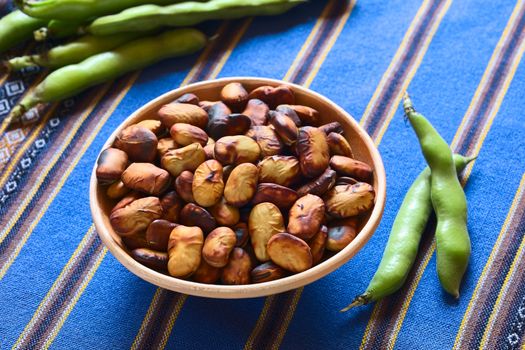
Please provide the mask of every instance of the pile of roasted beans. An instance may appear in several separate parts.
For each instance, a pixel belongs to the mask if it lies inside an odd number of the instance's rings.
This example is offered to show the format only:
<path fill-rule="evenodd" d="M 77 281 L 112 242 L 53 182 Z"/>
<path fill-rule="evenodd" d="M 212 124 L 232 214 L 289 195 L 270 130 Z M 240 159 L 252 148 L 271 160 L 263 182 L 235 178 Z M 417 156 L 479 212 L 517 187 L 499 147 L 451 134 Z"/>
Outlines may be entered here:
<path fill-rule="evenodd" d="M 362 216 L 373 207 L 375 197 L 374 188 L 370 185 L 373 169 L 367 164 L 356 160 L 338 122 L 321 125 L 319 112 L 308 106 L 296 105 L 293 90 L 287 86 L 262 86 L 248 92 L 240 83 L 230 83 L 222 88 L 219 101 L 200 101 L 197 95 L 189 93 L 160 108 L 157 119 L 144 120 L 122 130 L 111 147 L 101 152 L 96 172 L 98 183 L 105 188 L 108 197 L 117 202 L 110 213 L 110 222 L 116 233 L 120 235 L 134 258 L 146 266 L 178 278 L 190 279 L 197 282 L 236 285 L 269 281 L 307 270 L 347 246 L 356 236 Z"/>

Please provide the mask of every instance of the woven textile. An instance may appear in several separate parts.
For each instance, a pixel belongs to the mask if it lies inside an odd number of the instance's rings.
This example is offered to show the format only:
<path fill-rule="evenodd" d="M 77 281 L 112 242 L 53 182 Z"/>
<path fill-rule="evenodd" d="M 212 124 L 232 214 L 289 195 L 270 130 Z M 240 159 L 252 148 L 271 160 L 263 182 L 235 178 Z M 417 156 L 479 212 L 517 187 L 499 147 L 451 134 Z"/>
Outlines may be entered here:
<path fill-rule="evenodd" d="M 168 60 L 88 91 L 77 97 L 41 108 L 26 116 L 22 127 L 0 134 L 0 349 L 128 349 L 434 349 L 520 349 L 525 346 L 525 84 L 525 64 L 520 64 L 525 48 L 525 2 L 521 0 L 385 0 L 352 1 L 311 1 L 281 16 L 208 23 L 202 27 L 208 35 L 220 34 L 206 51 L 190 57 Z M 88 180 L 99 151 L 109 135 L 130 113 L 151 99 L 184 83 L 229 76 L 259 76 L 283 79 L 307 86 L 335 101 L 361 122 L 378 146 L 387 172 L 387 202 L 382 222 L 368 244 L 353 259 L 333 273 L 304 288 L 266 298 L 242 300 L 219 300 L 191 297 L 159 289 L 128 272 L 103 246 L 92 224 L 88 196 Z M 443 293 L 437 278 L 432 222 L 427 228 L 416 263 L 403 289 L 378 303 L 342 313 L 337 312 L 365 289 L 379 263 L 394 217 L 410 184 L 425 165 L 413 130 L 404 122 L 399 100 L 407 88 L 418 110 L 427 116 L 457 153 L 480 156 L 461 174 L 468 201 L 472 256 L 458 302 Z M 0 77 L 0 119 L 46 73 L 35 69 Z M 8 56 L 39 49 L 22 45 L 9 52 Z M 10 10 L 12 4 L 0 1 L 1 14 Z"/>

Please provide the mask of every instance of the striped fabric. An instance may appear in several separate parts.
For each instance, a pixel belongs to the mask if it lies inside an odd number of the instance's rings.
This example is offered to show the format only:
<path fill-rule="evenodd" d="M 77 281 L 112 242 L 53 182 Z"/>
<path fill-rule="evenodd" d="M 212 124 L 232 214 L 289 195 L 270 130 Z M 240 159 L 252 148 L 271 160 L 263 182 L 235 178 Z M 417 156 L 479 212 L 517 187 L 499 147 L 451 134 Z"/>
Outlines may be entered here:
<path fill-rule="evenodd" d="M 0 349 L 302 349 L 525 349 L 525 133 L 524 111 L 525 66 L 520 64 L 525 50 L 525 2 L 521 0 L 489 1 L 469 0 L 311 1 L 282 16 L 209 23 L 201 27 L 210 35 L 218 35 L 204 51 L 191 57 L 169 60 L 88 91 L 80 96 L 41 108 L 26 116 L 21 126 L 0 132 L 0 333 Z M 345 266 L 309 286 L 278 295 L 248 300 L 215 300 L 188 296 L 160 289 L 134 276 L 112 257 L 99 239 L 89 213 L 88 178 L 101 146 L 117 125 L 139 106 L 164 92 L 189 83 L 218 77 L 250 75 L 284 79 L 316 90 L 342 106 L 364 126 L 380 149 L 387 173 L 387 204 L 381 224 L 369 243 Z M 425 165 L 412 130 L 404 123 L 399 105 L 403 91 L 409 89 L 416 105 L 459 153 L 479 156 L 461 176 L 469 204 L 469 227 L 472 243 L 472 256 L 458 302 L 444 294 L 437 279 L 432 219 L 427 227 L 414 268 L 401 291 L 381 301 L 343 314 L 337 311 L 365 289 L 379 262 L 391 226 L 407 188 Z M 0 119 L 46 72 L 30 69 L 8 76 L 0 75 Z M 8 52 L 8 57 L 40 49 L 34 45 L 20 46 Z M 13 4 L 0 0 L 0 13 L 7 13 Z"/>

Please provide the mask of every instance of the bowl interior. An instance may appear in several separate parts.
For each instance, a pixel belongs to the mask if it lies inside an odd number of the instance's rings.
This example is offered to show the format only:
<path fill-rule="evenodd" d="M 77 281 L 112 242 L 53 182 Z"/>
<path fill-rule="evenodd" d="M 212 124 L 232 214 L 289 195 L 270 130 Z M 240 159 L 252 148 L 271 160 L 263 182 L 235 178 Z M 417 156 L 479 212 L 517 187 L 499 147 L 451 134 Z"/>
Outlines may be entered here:
<path fill-rule="evenodd" d="M 160 287 L 192 295 L 221 298 L 238 298 L 263 296 L 282 292 L 308 284 L 322 277 L 340 266 L 356 254 L 369 239 L 378 225 L 384 208 L 386 189 L 384 168 L 379 154 L 371 139 L 353 118 L 333 102 L 312 91 L 296 85 L 276 80 L 256 78 L 227 78 L 193 84 L 169 92 L 148 103 L 125 120 L 110 136 L 102 149 L 110 147 L 118 133 L 126 127 L 145 119 L 158 119 L 157 112 L 161 106 L 172 101 L 186 93 L 191 92 L 197 95 L 200 100 L 218 101 L 222 87 L 229 82 L 241 82 L 248 91 L 263 85 L 276 86 L 282 84 L 291 85 L 296 97 L 296 104 L 309 106 L 319 111 L 323 123 L 337 121 L 343 126 L 345 138 L 349 141 L 356 159 L 366 162 L 374 168 L 373 185 L 376 192 L 375 207 L 361 222 L 360 231 L 356 239 L 344 249 L 325 261 L 306 271 L 279 280 L 257 284 L 237 286 L 209 285 L 178 279 L 152 270 L 135 261 L 130 255 L 122 240 L 110 226 L 109 215 L 116 202 L 107 197 L 103 188 L 97 184 L 94 167 L 90 184 L 90 201 L 93 218 L 100 237 L 115 257 L 131 271 L 140 277 Z"/>

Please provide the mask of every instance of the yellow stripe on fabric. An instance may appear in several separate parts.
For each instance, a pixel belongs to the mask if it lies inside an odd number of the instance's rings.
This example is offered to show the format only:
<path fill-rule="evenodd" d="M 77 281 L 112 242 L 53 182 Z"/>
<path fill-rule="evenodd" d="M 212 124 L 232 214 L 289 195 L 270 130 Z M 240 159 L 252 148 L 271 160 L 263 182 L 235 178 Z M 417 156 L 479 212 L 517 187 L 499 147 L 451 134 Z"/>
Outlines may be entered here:
<path fill-rule="evenodd" d="M 185 302 L 187 298 L 187 295 L 185 295 L 181 294 L 178 300 L 174 310 L 170 316 L 168 322 L 168 326 L 164 332 L 160 343 L 158 349 L 163 350 L 166 346 L 168 340 L 170 336 L 175 323 Z"/>
<path fill-rule="evenodd" d="M 387 69 L 383 75 L 373 95 L 366 108 L 360 121 L 360 125 L 363 126 L 370 116 L 372 110 L 376 104 L 379 96 L 382 90 L 388 83 L 391 78 L 392 73 L 395 67 L 399 62 L 406 49 L 409 42 L 411 42 L 410 38 L 414 36 L 414 32 L 416 28 L 423 19 L 423 14 L 426 12 L 430 5 L 435 0 L 425 0 L 418 10 L 411 23 L 402 40 L 400 45 Z"/>
<path fill-rule="evenodd" d="M 376 303 L 374 307 L 368 323 L 365 330 L 359 350 L 363 350 L 370 338 L 370 334 L 372 330 L 373 324 L 377 321 L 380 310 L 381 309 L 383 305 L 383 301 L 381 300 Z"/>
<path fill-rule="evenodd" d="M 292 64 L 289 68 L 283 79 L 285 81 L 290 81 L 291 77 L 298 67 L 299 64 L 302 60 L 306 53 L 308 48 L 310 47 L 315 36 L 318 34 L 322 24 L 327 19 L 328 15 L 337 2 L 336 0 L 331 0 L 325 7 L 322 12 L 320 16 L 309 34 Z"/>
<path fill-rule="evenodd" d="M 82 284 L 80 289 L 76 292 L 72 300 L 68 304 L 65 312 L 61 316 L 57 325 L 53 328 L 52 332 L 48 338 L 47 338 L 43 348 L 48 349 L 58 334 L 64 323 L 73 309 L 81 296 L 84 292 L 89 283 L 92 279 L 95 273 L 98 269 L 101 263 L 106 255 L 108 251 L 105 246 L 101 251 L 94 264 L 87 274 Z"/>
<path fill-rule="evenodd" d="M 308 75 L 303 86 L 309 87 L 318 73 L 320 68 L 324 62 L 328 54 L 331 50 L 348 20 L 351 13 L 355 5 L 356 0 L 351 0 L 345 12 L 341 17 L 341 19 L 329 41 L 321 53 L 319 59 L 317 59 L 313 68 Z"/>
<path fill-rule="evenodd" d="M 267 318 L 268 312 L 276 297 L 277 296 L 273 295 L 265 298 L 265 303 L 263 307 L 259 317 L 253 330 L 244 346 L 244 350 L 249 350 L 253 349 L 254 341 L 256 337 L 260 332 Z"/>
<path fill-rule="evenodd" d="M 379 145 L 396 111 L 399 107 L 403 93 L 404 93 L 411 82 L 421 64 L 421 63 L 436 32 L 443 18 L 452 4 L 452 0 L 448 0 L 444 4 L 428 34 L 426 37 L 422 46 L 418 53 L 415 63 L 411 67 L 406 78 L 402 83 L 401 87 L 394 99 L 387 114 L 384 122 L 381 126 L 377 135 L 374 141 L 376 145 Z"/>
<path fill-rule="evenodd" d="M 287 331 L 296 309 L 301 296 L 304 289 L 304 286 L 295 290 L 293 299 L 289 308 L 283 320 L 282 326 L 277 335 L 272 345 L 271 344 L 271 349 L 275 350 L 279 348 Z"/>
<path fill-rule="evenodd" d="M 221 57 L 221 58 L 217 64 L 209 75 L 208 79 L 215 79 L 223 68 L 226 62 L 242 37 L 245 33 L 248 28 L 251 24 L 254 19 L 250 18 L 245 20 L 241 28 L 235 35 L 234 40 L 230 44 L 227 49 Z"/>
<path fill-rule="evenodd" d="M 34 313 L 31 319 L 24 329 L 15 343 L 13 348 L 18 348 L 28 335 L 28 330 L 35 325 L 38 317 L 40 317 L 42 311 L 48 304 L 52 294 L 57 291 L 58 284 L 63 280 L 64 275 L 70 271 L 72 266 L 80 251 L 84 248 L 94 232 L 94 226 L 92 225 L 84 236 L 82 240 L 76 249 L 73 253 L 70 258 L 53 284 L 50 288 L 45 296 L 42 300 L 37 309 Z"/>
<path fill-rule="evenodd" d="M 154 309 L 157 307 L 159 298 L 160 298 L 161 293 L 162 289 L 158 287 L 149 306 L 145 317 L 144 318 L 138 333 L 137 334 L 133 343 L 132 342 L 131 350 L 135 350 L 139 349 L 138 347 L 141 342 L 148 324 L 151 320 Z"/>
<path fill-rule="evenodd" d="M 457 333 L 453 348 L 454 349 L 460 350 L 464 332 L 466 324 L 472 315 L 473 307 L 476 302 L 482 287 L 487 279 L 489 269 L 493 263 L 501 246 L 504 236 L 508 229 L 508 226 L 515 213 L 519 199 L 522 195 L 525 184 L 525 173 L 522 177 L 505 220 L 500 230 L 499 234 L 487 261 L 478 280 L 468 305 Z"/>
<path fill-rule="evenodd" d="M 480 345 L 479 349 L 485 349 L 488 338 L 492 332 L 494 324 L 495 317 L 499 311 L 501 306 L 501 302 L 506 294 L 508 290 L 507 286 L 512 276 L 514 276 L 515 271 L 517 262 L 523 257 L 523 252 L 525 244 L 525 234 L 522 239 L 519 247 L 513 260 L 510 268 L 505 278 L 488 320 L 483 335 Z"/>
<path fill-rule="evenodd" d="M 140 72 L 133 74 L 129 81 L 100 120 L 89 137 L 83 145 L 81 149 L 60 179 L 57 185 L 50 196 L 40 210 L 36 219 L 31 224 L 30 228 L 22 237 L 18 243 L 13 254 L 11 254 L 4 265 L 0 270 L 0 281 L 5 275 L 5 274 L 16 258 L 27 240 L 38 223 L 45 213 L 47 209 L 61 189 L 67 179 L 95 138 L 99 131 L 129 90 L 138 77 Z M 45 178 L 51 169 L 52 165 L 49 165 L 44 172 L 44 176 L 40 176 L 40 180 L 25 200 L 23 205 L 19 209 L 15 217 L 19 218 L 43 182 Z M 14 224 L 15 220 L 11 220 L 9 230 L 11 230 Z M 56 159 L 60 158 L 60 154 L 56 154 Z M 104 91 L 101 91 L 100 95 L 103 95 Z M 70 135 L 70 139 L 74 136 Z"/>

